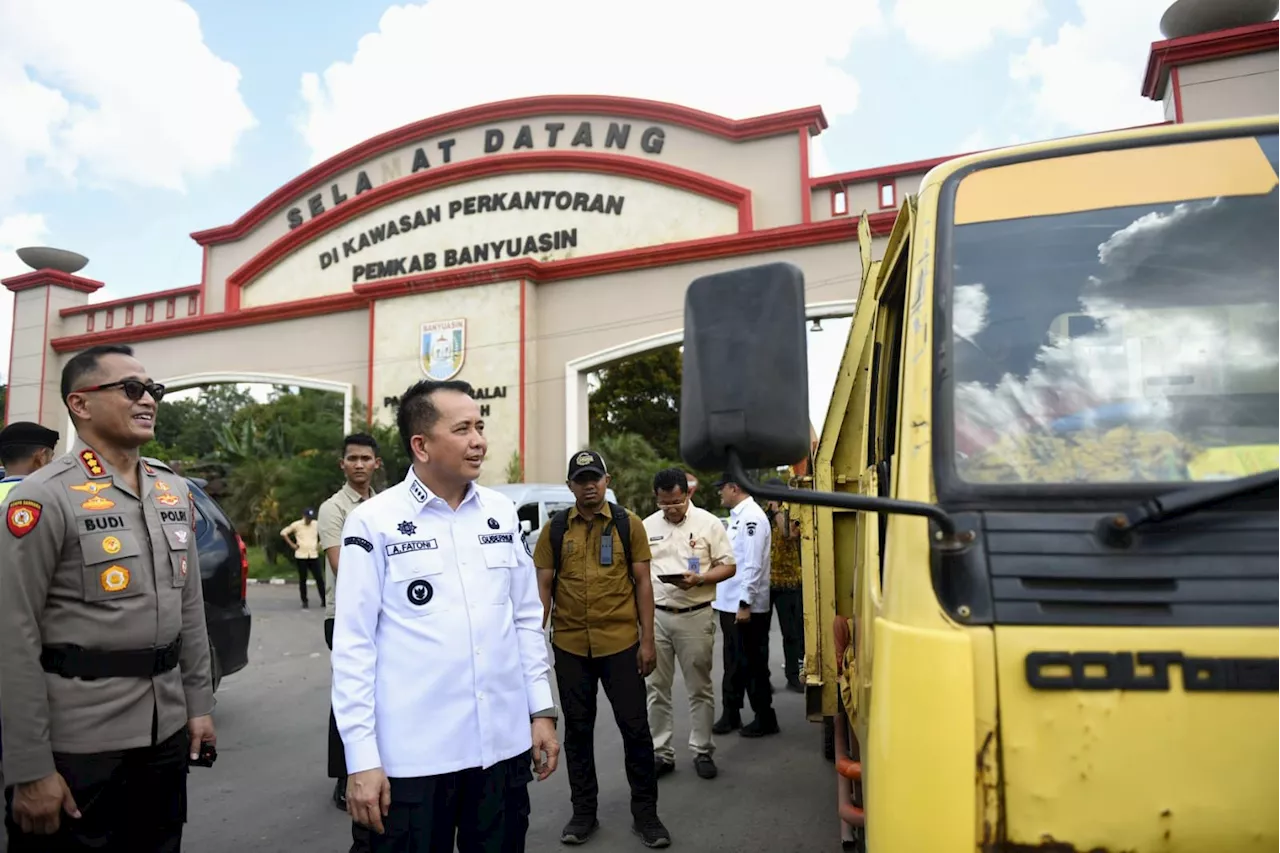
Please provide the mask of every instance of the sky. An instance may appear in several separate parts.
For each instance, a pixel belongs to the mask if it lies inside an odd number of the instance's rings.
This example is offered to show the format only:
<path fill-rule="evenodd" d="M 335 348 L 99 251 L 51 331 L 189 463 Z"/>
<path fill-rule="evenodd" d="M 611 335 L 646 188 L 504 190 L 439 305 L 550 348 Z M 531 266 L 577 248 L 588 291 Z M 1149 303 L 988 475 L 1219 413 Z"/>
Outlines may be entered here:
<path fill-rule="evenodd" d="M 506 98 L 553 93 L 607 94 L 666 100 L 736 118 L 818 104 L 831 124 L 812 146 L 811 172 L 818 175 L 1162 120 L 1161 106 L 1140 96 L 1143 70 L 1167 0 L 792 0 L 782 3 L 753 0 L 452 0 L 396 5 L 370 0 L 0 0 L 0 278 L 28 271 L 12 250 L 23 245 L 49 245 L 81 252 L 91 260 L 80 274 L 108 283 L 92 301 L 199 283 L 201 255 L 189 232 L 230 223 L 263 197 L 308 167 L 374 134 L 447 110 Z M 811 338 L 811 416 L 819 427 L 849 322 L 830 319 Z M 0 296 L 0 372 L 7 369 L 13 299 Z"/>

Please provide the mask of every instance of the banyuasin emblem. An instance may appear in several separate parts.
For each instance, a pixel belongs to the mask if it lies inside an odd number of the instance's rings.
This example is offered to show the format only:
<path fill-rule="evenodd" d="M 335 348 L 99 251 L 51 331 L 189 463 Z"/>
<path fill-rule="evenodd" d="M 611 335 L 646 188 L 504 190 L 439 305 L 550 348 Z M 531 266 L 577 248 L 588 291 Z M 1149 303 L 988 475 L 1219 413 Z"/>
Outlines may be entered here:
<path fill-rule="evenodd" d="M 424 374 L 431 380 L 444 381 L 454 378 L 460 371 L 464 361 L 466 337 L 466 319 L 456 319 L 424 323 L 421 327 L 421 342 L 420 359 Z"/>

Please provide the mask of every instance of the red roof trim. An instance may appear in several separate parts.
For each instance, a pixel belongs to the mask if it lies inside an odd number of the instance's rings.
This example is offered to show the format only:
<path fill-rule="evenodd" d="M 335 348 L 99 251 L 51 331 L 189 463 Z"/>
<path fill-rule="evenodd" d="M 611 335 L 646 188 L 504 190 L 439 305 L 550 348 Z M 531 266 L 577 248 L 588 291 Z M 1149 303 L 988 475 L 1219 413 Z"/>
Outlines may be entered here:
<path fill-rule="evenodd" d="M 50 269 L 43 269 L 0 280 L 0 284 L 15 293 L 45 285 L 59 286 L 83 293 L 93 293 L 104 286 L 103 282 L 85 278 Z"/>
<path fill-rule="evenodd" d="M 1193 36 L 1156 42 L 1152 44 L 1142 86 L 1142 94 L 1152 100 L 1161 101 L 1170 69 L 1176 66 L 1266 51 L 1275 51 L 1280 43 L 1280 22 L 1271 21 L 1266 23 L 1250 25 Z"/>
<path fill-rule="evenodd" d="M 741 141 L 767 137 L 806 128 L 815 135 L 827 127 L 827 121 L 820 105 L 737 120 L 665 102 L 619 97 L 583 95 L 559 95 L 506 100 L 472 107 L 443 114 L 397 128 L 366 140 L 309 169 L 270 194 L 232 224 L 195 232 L 190 235 L 198 244 L 205 245 L 238 240 L 274 213 L 328 179 L 382 154 L 427 137 L 480 124 L 538 115 L 558 114 L 581 115 L 590 114 L 623 116 L 677 125 L 732 141 Z"/>
<path fill-rule="evenodd" d="M 857 240 L 858 216 L 805 225 L 796 225 L 592 256 L 543 263 L 527 258 L 357 286 L 356 292 L 151 324 L 58 338 L 49 343 L 56 352 L 74 351 L 96 344 L 159 339 L 319 315 L 358 310 L 377 299 L 413 293 L 463 287 L 524 278 L 533 284 L 720 258 Z M 873 235 L 888 235 L 896 218 L 895 210 L 868 215 Z"/>
<path fill-rule="evenodd" d="M 514 153 L 459 162 L 410 175 L 378 186 L 308 221 L 279 238 L 227 277 L 226 311 L 238 310 L 241 290 L 273 266 L 319 236 L 365 212 L 381 207 L 393 201 L 428 190 L 459 183 L 479 177 L 511 173 L 565 171 L 585 171 L 627 176 L 685 190 L 734 205 L 738 208 L 739 231 L 749 231 L 752 226 L 752 199 L 750 190 L 685 169 L 651 161 L 592 152 L 543 152 Z"/>
<path fill-rule="evenodd" d="M 151 302 L 168 297 L 189 294 L 200 294 L 201 285 L 190 285 L 177 288 L 152 292 L 108 301 L 60 309 L 59 314 L 63 317 L 93 313 L 100 310 Z"/>

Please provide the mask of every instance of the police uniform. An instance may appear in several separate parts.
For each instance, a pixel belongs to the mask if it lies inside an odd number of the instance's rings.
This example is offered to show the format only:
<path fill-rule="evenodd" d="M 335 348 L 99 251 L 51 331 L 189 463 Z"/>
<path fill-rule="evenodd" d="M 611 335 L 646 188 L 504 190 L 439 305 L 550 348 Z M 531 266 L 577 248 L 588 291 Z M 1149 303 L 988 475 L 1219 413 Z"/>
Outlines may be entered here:
<path fill-rule="evenodd" d="M 391 804 L 384 835 L 373 835 L 373 850 L 452 852 L 455 832 L 461 853 L 520 853 L 528 826 L 532 716 L 554 716 L 547 651 L 541 627 L 542 608 L 535 573 L 511 500 L 474 482 L 456 511 L 428 489 L 411 470 L 404 481 L 353 508 L 344 524 L 333 645 L 333 706 L 350 774 L 381 767 L 391 782 Z"/>
<path fill-rule="evenodd" d="M 139 463 L 137 494 L 80 439 L 69 453 L 23 480 L 8 496 L 0 545 L 0 713 L 3 723 L 3 757 L 6 785 L 33 782 L 58 771 L 65 779 L 83 815 L 78 821 L 63 813 L 57 836 L 25 835 L 12 819 L 12 787 L 6 792 L 9 851 L 91 849 L 177 851 L 186 817 L 187 721 L 211 713 L 214 701 L 191 497 L 186 482 L 161 461 L 143 458 Z"/>
<path fill-rule="evenodd" d="M 723 636 L 723 716 L 712 730 L 720 735 L 741 725 L 740 714 L 746 696 L 749 700 L 757 720 L 743 729 L 743 734 L 772 733 L 777 730 L 776 716 L 773 708 L 768 667 L 768 645 L 771 620 L 770 585 L 770 553 L 772 537 L 768 518 L 755 500 L 748 496 L 730 510 L 729 534 L 737 566 L 736 576 L 717 585 L 714 607 L 718 612 Z M 736 614 L 742 606 L 750 607 L 750 620 L 741 624 L 736 621 Z"/>

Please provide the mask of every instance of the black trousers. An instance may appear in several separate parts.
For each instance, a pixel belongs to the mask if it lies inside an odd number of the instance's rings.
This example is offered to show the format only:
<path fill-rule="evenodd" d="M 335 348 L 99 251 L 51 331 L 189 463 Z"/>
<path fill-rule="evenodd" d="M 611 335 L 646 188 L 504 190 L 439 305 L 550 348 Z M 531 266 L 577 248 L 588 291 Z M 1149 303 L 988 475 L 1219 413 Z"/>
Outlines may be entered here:
<path fill-rule="evenodd" d="M 752 613 L 749 621 L 741 624 L 736 622 L 736 614 L 719 611 L 722 633 L 723 663 L 722 694 L 725 711 L 742 711 L 745 695 L 757 716 L 769 717 L 773 712 L 768 666 L 768 644 L 772 613 Z"/>
<path fill-rule="evenodd" d="M 656 815 L 658 793 L 653 744 L 648 723 L 646 685 L 637 668 L 638 644 L 625 651 L 602 657 L 582 657 L 553 646 L 557 680 L 565 725 L 564 748 L 574 815 L 592 817 L 597 814 L 598 792 L 594 750 L 594 728 L 596 719 L 598 684 L 602 683 L 622 738 L 625 770 L 631 791 L 631 810 L 634 817 Z"/>
<path fill-rule="evenodd" d="M 316 581 L 322 607 L 326 602 L 326 588 L 324 575 L 320 558 L 301 558 L 295 557 L 299 578 L 300 599 L 304 604 L 308 602 L 307 578 L 309 573 Z"/>
<path fill-rule="evenodd" d="M 183 828 L 186 821 L 189 736 L 185 727 L 155 746 L 92 754 L 53 753 L 55 768 L 64 777 L 82 816 L 78 821 L 63 812 L 58 832 L 52 835 L 25 834 L 14 820 L 12 810 L 14 791 L 12 785 L 5 790 L 5 821 L 9 853 L 79 853 L 84 850 L 99 853 L 176 853 L 180 850 Z"/>
<path fill-rule="evenodd" d="M 772 605 L 777 614 L 783 642 L 785 676 L 790 681 L 799 679 L 800 662 L 804 654 L 803 591 L 798 588 L 779 588 L 771 590 Z"/>
<path fill-rule="evenodd" d="M 345 749 L 338 730 L 335 716 L 331 707 L 329 712 L 327 761 L 328 777 L 338 780 L 338 784 L 345 789 L 347 778 L 345 759 Z M 353 821 L 351 822 L 352 838 L 352 845 L 347 853 L 369 853 L 374 833 L 369 829 Z M 327 617 L 324 621 L 325 642 L 331 651 L 334 628 L 334 619 Z"/>
<path fill-rule="evenodd" d="M 372 853 L 453 853 L 456 847 L 458 853 L 524 853 L 530 813 L 529 783 L 532 779 L 530 756 L 527 752 L 486 769 L 475 768 L 436 776 L 412 778 L 390 778 L 391 806 L 384 822 L 385 834 L 370 833 Z"/>

